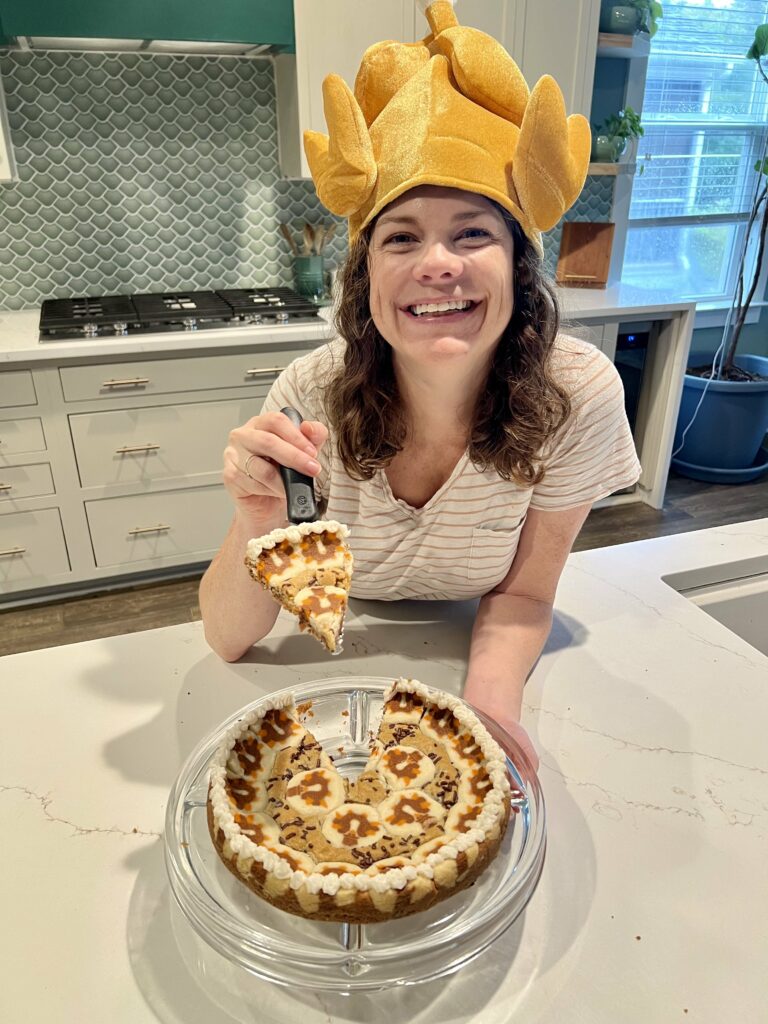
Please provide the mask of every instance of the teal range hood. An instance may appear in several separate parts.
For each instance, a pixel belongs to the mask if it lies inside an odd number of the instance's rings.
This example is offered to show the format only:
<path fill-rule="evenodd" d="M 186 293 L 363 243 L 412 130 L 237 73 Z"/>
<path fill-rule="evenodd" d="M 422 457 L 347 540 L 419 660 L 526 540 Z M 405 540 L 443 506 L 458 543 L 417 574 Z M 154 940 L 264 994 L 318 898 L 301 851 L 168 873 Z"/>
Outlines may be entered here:
<path fill-rule="evenodd" d="M 186 49 L 191 52 L 294 52 L 294 24 L 292 0 L 226 0 L 218 4 L 207 0 L 93 0 L 0 0 L 0 45 L 12 45 L 16 40 L 26 48 L 65 47 L 69 49 L 90 48 L 140 50 Z M 161 45 L 167 41 L 173 41 L 173 45 Z"/>

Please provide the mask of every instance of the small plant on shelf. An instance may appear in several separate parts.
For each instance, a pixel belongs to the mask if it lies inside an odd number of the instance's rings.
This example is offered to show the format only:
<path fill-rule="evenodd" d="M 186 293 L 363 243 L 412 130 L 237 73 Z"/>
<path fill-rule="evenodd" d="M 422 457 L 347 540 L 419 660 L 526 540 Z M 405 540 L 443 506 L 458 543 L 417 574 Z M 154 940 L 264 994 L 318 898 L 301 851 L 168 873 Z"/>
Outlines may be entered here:
<path fill-rule="evenodd" d="M 642 32 L 648 34 L 652 38 L 658 30 L 658 23 L 663 15 L 662 4 L 656 0 L 621 0 L 617 3 L 604 3 L 601 13 L 600 25 L 601 31 L 616 34 L 633 34 L 637 32 Z"/>
<path fill-rule="evenodd" d="M 656 0 L 629 0 L 629 5 L 636 9 L 639 15 L 639 27 L 640 31 L 647 32 L 652 39 L 659 27 L 658 22 L 663 16 L 663 11 L 662 4 Z"/>
<path fill-rule="evenodd" d="M 616 162 L 624 152 L 629 141 L 638 139 L 644 135 L 644 129 L 641 123 L 640 116 L 630 105 L 617 113 L 612 114 L 599 125 L 593 127 L 593 134 L 592 157 L 597 162 Z"/>

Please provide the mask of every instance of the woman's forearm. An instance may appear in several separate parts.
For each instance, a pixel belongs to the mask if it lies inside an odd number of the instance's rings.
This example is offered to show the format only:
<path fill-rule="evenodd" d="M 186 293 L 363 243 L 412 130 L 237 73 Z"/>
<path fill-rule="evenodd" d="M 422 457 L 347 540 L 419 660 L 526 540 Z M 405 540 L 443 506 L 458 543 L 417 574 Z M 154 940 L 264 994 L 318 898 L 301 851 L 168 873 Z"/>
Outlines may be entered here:
<path fill-rule="evenodd" d="M 473 630 L 464 695 L 469 702 L 479 707 L 497 721 L 520 721 L 523 689 L 527 678 L 541 652 L 551 629 L 553 607 L 549 603 L 508 593 L 491 592 L 481 599 Z"/>
<path fill-rule="evenodd" d="M 212 649 L 225 661 L 236 661 L 255 643 L 267 635 L 272 628 L 279 612 L 279 605 L 269 593 L 253 581 L 244 563 L 247 544 L 252 537 L 262 535 L 279 526 L 284 526 L 284 522 L 255 523 L 251 520 L 244 520 L 236 515 L 221 548 L 201 580 L 199 592 L 199 601 L 206 639 Z"/>

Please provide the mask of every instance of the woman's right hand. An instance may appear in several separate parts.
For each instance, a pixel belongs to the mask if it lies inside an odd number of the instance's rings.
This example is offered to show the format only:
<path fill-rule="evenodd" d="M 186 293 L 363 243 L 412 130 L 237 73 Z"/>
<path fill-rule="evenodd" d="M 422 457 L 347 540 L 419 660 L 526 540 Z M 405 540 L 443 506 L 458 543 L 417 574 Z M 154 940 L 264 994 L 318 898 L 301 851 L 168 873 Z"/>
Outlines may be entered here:
<path fill-rule="evenodd" d="M 255 417 L 230 433 L 228 445 L 224 452 L 223 482 L 240 515 L 257 523 L 276 523 L 286 519 L 286 496 L 278 466 L 285 466 L 315 478 L 321 469 L 316 457 L 328 437 L 328 429 L 318 421 L 304 421 L 298 428 L 281 412 L 268 412 Z"/>

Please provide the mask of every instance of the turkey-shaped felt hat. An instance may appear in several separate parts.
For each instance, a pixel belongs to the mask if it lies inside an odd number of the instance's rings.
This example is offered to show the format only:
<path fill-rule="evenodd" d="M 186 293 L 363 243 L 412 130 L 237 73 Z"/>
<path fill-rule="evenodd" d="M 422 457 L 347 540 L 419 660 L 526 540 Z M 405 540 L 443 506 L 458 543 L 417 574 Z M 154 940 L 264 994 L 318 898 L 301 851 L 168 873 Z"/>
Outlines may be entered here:
<path fill-rule="evenodd" d="M 371 46 L 364 54 L 352 92 L 337 74 L 327 76 L 323 84 L 324 109 L 329 135 L 307 130 L 304 136 L 305 150 L 319 199 L 332 213 L 348 217 L 350 241 L 387 205 L 411 188 L 427 184 L 452 187 L 484 195 L 508 210 L 540 251 L 540 233 L 554 226 L 579 195 L 587 173 L 591 143 L 589 123 L 578 113 L 567 118 L 562 93 L 553 78 L 543 75 L 531 92 L 515 62 L 496 40 L 481 31 L 459 25 L 450 0 L 435 0 L 425 10 L 431 33 L 415 44 L 386 41 Z"/>

